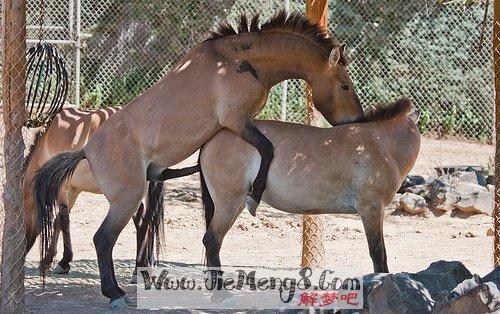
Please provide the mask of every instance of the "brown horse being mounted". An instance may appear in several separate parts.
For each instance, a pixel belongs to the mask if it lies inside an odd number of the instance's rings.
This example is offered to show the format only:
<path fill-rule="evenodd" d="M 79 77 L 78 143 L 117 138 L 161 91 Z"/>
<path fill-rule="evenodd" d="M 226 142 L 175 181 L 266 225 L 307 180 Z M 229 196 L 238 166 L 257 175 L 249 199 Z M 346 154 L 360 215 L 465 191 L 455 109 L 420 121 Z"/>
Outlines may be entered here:
<path fill-rule="evenodd" d="M 81 149 L 88 141 L 91 135 L 113 114 L 121 108 L 107 108 L 94 111 L 88 111 L 71 108 L 62 111 L 54 117 L 54 119 L 45 132 L 39 130 L 35 136 L 35 140 L 26 159 L 26 172 L 23 184 L 23 204 L 25 216 L 26 237 L 27 241 L 26 254 L 31 249 L 40 232 L 33 192 L 33 179 L 36 173 L 44 163 L 53 157 L 63 152 L 69 152 Z M 51 272 L 65 275 L 69 272 L 73 254 L 71 245 L 70 228 L 70 212 L 78 196 L 82 191 L 96 193 L 101 193 L 96 185 L 89 168 L 82 167 L 61 187 L 57 200 L 57 205 L 59 209 L 54 222 L 54 229 L 47 253 L 39 266 L 45 270 L 49 270 L 57 251 L 57 243 L 61 231 L 63 235 L 63 258 Z M 161 242 L 163 207 L 163 199 L 161 194 L 163 186 L 163 182 L 150 182 L 148 186 L 147 200 L 148 204 L 146 211 L 142 202 L 132 219 L 137 230 L 137 246 L 136 267 L 147 267 L 154 265 L 154 238 L 156 238 L 157 253 Z M 182 169 L 166 169 L 162 176 L 162 180 L 191 174 L 199 170 L 199 166 Z M 159 219 L 151 220 L 153 215 L 159 215 Z"/>
<path fill-rule="evenodd" d="M 414 165 L 420 146 L 420 136 L 416 123 L 419 113 L 415 112 L 409 115 L 412 106 L 408 99 L 402 99 L 389 106 L 374 111 L 359 122 L 325 129 L 296 124 L 273 121 L 257 121 L 256 125 L 275 146 L 275 154 L 269 170 L 269 175 L 263 199 L 266 203 L 282 211 L 301 214 L 359 213 L 363 223 L 375 272 L 388 272 L 387 259 L 383 236 L 384 207 L 390 202 L 407 174 Z M 207 254 L 208 267 L 221 267 L 219 254 L 224 237 L 242 210 L 246 191 L 257 174 L 260 157 L 255 149 L 227 130 L 223 130 L 202 147 L 200 157 L 202 192 L 207 228 L 203 241 Z"/>
<path fill-rule="evenodd" d="M 109 212 L 94 237 L 100 273 L 102 293 L 110 299 L 112 308 L 125 307 L 129 299 L 116 282 L 112 258 L 112 250 L 118 236 L 139 205 L 144 194 L 147 180 L 156 180 L 166 168 L 181 161 L 193 153 L 223 128 L 228 128 L 258 151 L 261 158 L 258 173 L 246 199 L 249 210 L 253 211 L 260 200 L 267 180 L 267 174 L 273 155 L 273 145 L 256 127 L 253 118 L 264 106 L 270 88 L 285 79 L 297 78 L 305 80 L 311 85 L 314 105 L 332 125 L 347 123 L 362 117 L 363 113 L 347 70 L 343 46 L 300 14 L 290 15 L 282 12 L 260 26 L 258 16 L 248 20 L 242 17 L 237 31 L 225 24 L 209 39 L 192 48 L 179 63 L 157 83 L 108 119 L 93 135 L 83 149 L 58 155 L 46 163 L 35 177 L 35 195 L 43 239 L 49 239 L 52 232 L 52 214 L 60 186 L 77 170 L 89 167 L 99 189 L 110 203 Z M 48 250 L 46 242 L 41 250 Z"/>

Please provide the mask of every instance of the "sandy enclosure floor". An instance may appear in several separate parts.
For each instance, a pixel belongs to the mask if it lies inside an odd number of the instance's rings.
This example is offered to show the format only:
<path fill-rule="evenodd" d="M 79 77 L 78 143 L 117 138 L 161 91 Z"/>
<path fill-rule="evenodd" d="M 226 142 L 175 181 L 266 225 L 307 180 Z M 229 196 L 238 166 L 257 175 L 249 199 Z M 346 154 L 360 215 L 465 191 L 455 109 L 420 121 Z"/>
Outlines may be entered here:
<path fill-rule="evenodd" d="M 449 214 L 425 218 L 398 214 L 387 215 L 384 228 L 390 272 L 414 272 L 426 268 L 431 262 L 439 260 L 460 260 L 474 273 L 484 275 L 492 269 L 492 238 L 486 235 L 487 230 L 492 224 L 492 218 L 487 216 L 455 217 Z M 70 275 L 54 275 L 48 278 L 46 292 L 41 294 L 41 279 L 37 276 L 38 252 L 37 246 L 29 253 L 27 261 L 27 310 L 31 312 L 81 312 L 86 311 L 103 312 L 108 310 L 107 300 L 101 296 L 96 258 L 92 237 L 107 212 L 108 204 L 103 196 L 84 193 L 79 197 L 71 214 L 71 229 L 75 256 Z M 222 263 L 228 265 L 248 265 L 290 267 L 300 265 L 302 216 L 284 214 L 265 205 L 259 208 L 255 218 L 244 211 L 226 237 L 221 252 Z M 198 175 L 167 181 L 166 210 L 166 249 L 163 257 L 164 261 L 198 264 L 202 262 L 204 252 L 201 241 L 204 228 L 200 201 L 194 197 L 186 196 L 186 191 L 200 196 Z M 339 265 L 352 267 L 353 273 L 358 274 L 373 272 L 361 219 L 356 215 L 327 215 L 325 219 L 326 266 L 332 269 Z M 424 139 L 418 160 L 412 174 L 433 175 L 432 167 L 450 164 L 464 164 L 487 165 L 494 152 L 494 146 L 444 140 Z M 135 230 L 130 222 L 120 236 L 113 253 L 118 281 L 131 296 L 135 295 L 135 286 L 126 284 L 131 274 L 135 256 Z M 181 165 L 188 165 L 196 163 L 196 157 L 192 156 Z M 126 310 L 133 313 L 138 310 Z"/>

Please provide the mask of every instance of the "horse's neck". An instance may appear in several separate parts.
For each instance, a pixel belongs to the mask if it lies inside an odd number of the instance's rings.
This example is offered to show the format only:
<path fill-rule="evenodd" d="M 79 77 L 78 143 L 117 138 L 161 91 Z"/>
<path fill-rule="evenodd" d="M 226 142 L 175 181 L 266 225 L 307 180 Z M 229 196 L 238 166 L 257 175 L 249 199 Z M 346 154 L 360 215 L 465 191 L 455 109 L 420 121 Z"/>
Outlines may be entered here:
<path fill-rule="evenodd" d="M 326 51 L 304 35 L 280 31 L 258 34 L 246 34 L 238 36 L 232 36 L 222 39 L 215 43 L 216 50 L 222 54 L 225 58 L 234 60 L 247 61 L 254 67 L 259 75 L 265 82 L 270 87 L 286 79 L 303 79 L 310 83 L 320 79 L 321 74 L 328 59 L 329 52 Z"/>
<path fill-rule="evenodd" d="M 415 127 L 410 126 L 408 121 L 402 121 L 400 117 L 389 121 L 385 121 L 377 123 L 377 126 L 382 137 L 386 140 L 387 149 L 393 160 L 397 163 L 400 173 L 406 175 L 413 165 L 418 154 L 419 143 L 420 143 L 418 131 Z"/>

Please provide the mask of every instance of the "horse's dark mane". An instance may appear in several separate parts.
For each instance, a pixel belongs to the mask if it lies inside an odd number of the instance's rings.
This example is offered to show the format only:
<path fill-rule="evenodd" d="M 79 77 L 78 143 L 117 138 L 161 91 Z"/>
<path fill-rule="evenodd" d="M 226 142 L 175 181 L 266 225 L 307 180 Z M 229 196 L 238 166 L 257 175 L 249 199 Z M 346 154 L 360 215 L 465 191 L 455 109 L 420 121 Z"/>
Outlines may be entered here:
<path fill-rule="evenodd" d="M 377 107 L 367 111 L 364 118 L 359 122 L 367 122 L 382 121 L 392 119 L 406 115 L 412 108 L 412 104 L 410 98 L 403 97 L 392 103 L 386 106 L 377 106 Z"/>
<path fill-rule="evenodd" d="M 256 34 L 279 30 L 302 34 L 302 35 L 306 36 L 325 50 L 329 54 L 334 46 L 339 44 L 337 40 L 327 32 L 323 30 L 320 26 L 310 21 L 302 14 L 296 12 L 289 14 L 285 11 L 281 10 L 267 21 L 260 25 L 259 14 L 255 15 L 249 19 L 246 15 L 242 14 L 238 25 L 235 29 L 228 21 L 224 21 L 219 24 L 215 31 L 211 32 L 211 37 L 207 40 L 213 40 L 229 36 L 237 35 L 245 33 L 254 33 Z"/>
<path fill-rule="evenodd" d="M 29 148 L 29 150 L 25 160 L 25 167 L 29 164 L 33 157 L 35 153 L 40 141 L 45 133 L 46 129 L 38 129 L 34 135 L 34 140 L 32 144 Z"/>

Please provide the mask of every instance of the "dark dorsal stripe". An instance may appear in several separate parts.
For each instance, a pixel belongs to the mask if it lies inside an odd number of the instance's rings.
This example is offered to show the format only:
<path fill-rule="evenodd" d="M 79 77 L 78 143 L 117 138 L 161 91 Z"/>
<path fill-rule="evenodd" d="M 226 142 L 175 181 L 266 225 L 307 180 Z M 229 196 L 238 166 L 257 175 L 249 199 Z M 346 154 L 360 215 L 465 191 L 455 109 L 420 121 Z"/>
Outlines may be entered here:
<path fill-rule="evenodd" d="M 254 33 L 256 34 L 279 30 L 302 34 L 302 35 L 306 36 L 325 50 L 326 53 L 329 53 L 335 45 L 339 44 L 335 37 L 326 32 L 318 25 L 310 21 L 302 14 L 295 12 L 288 15 L 286 11 L 282 10 L 267 21 L 260 25 L 259 17 L 258 13 L 249 19 L 246 15 L 241 15 L 240 20 L 237 27 L 235 29 L 228 21 L 220 22 L 216 30 L 211 33 L 211 37 L 207 40 L 213 40 L 229 36 L 237 35 L 245 33 Z"/>

